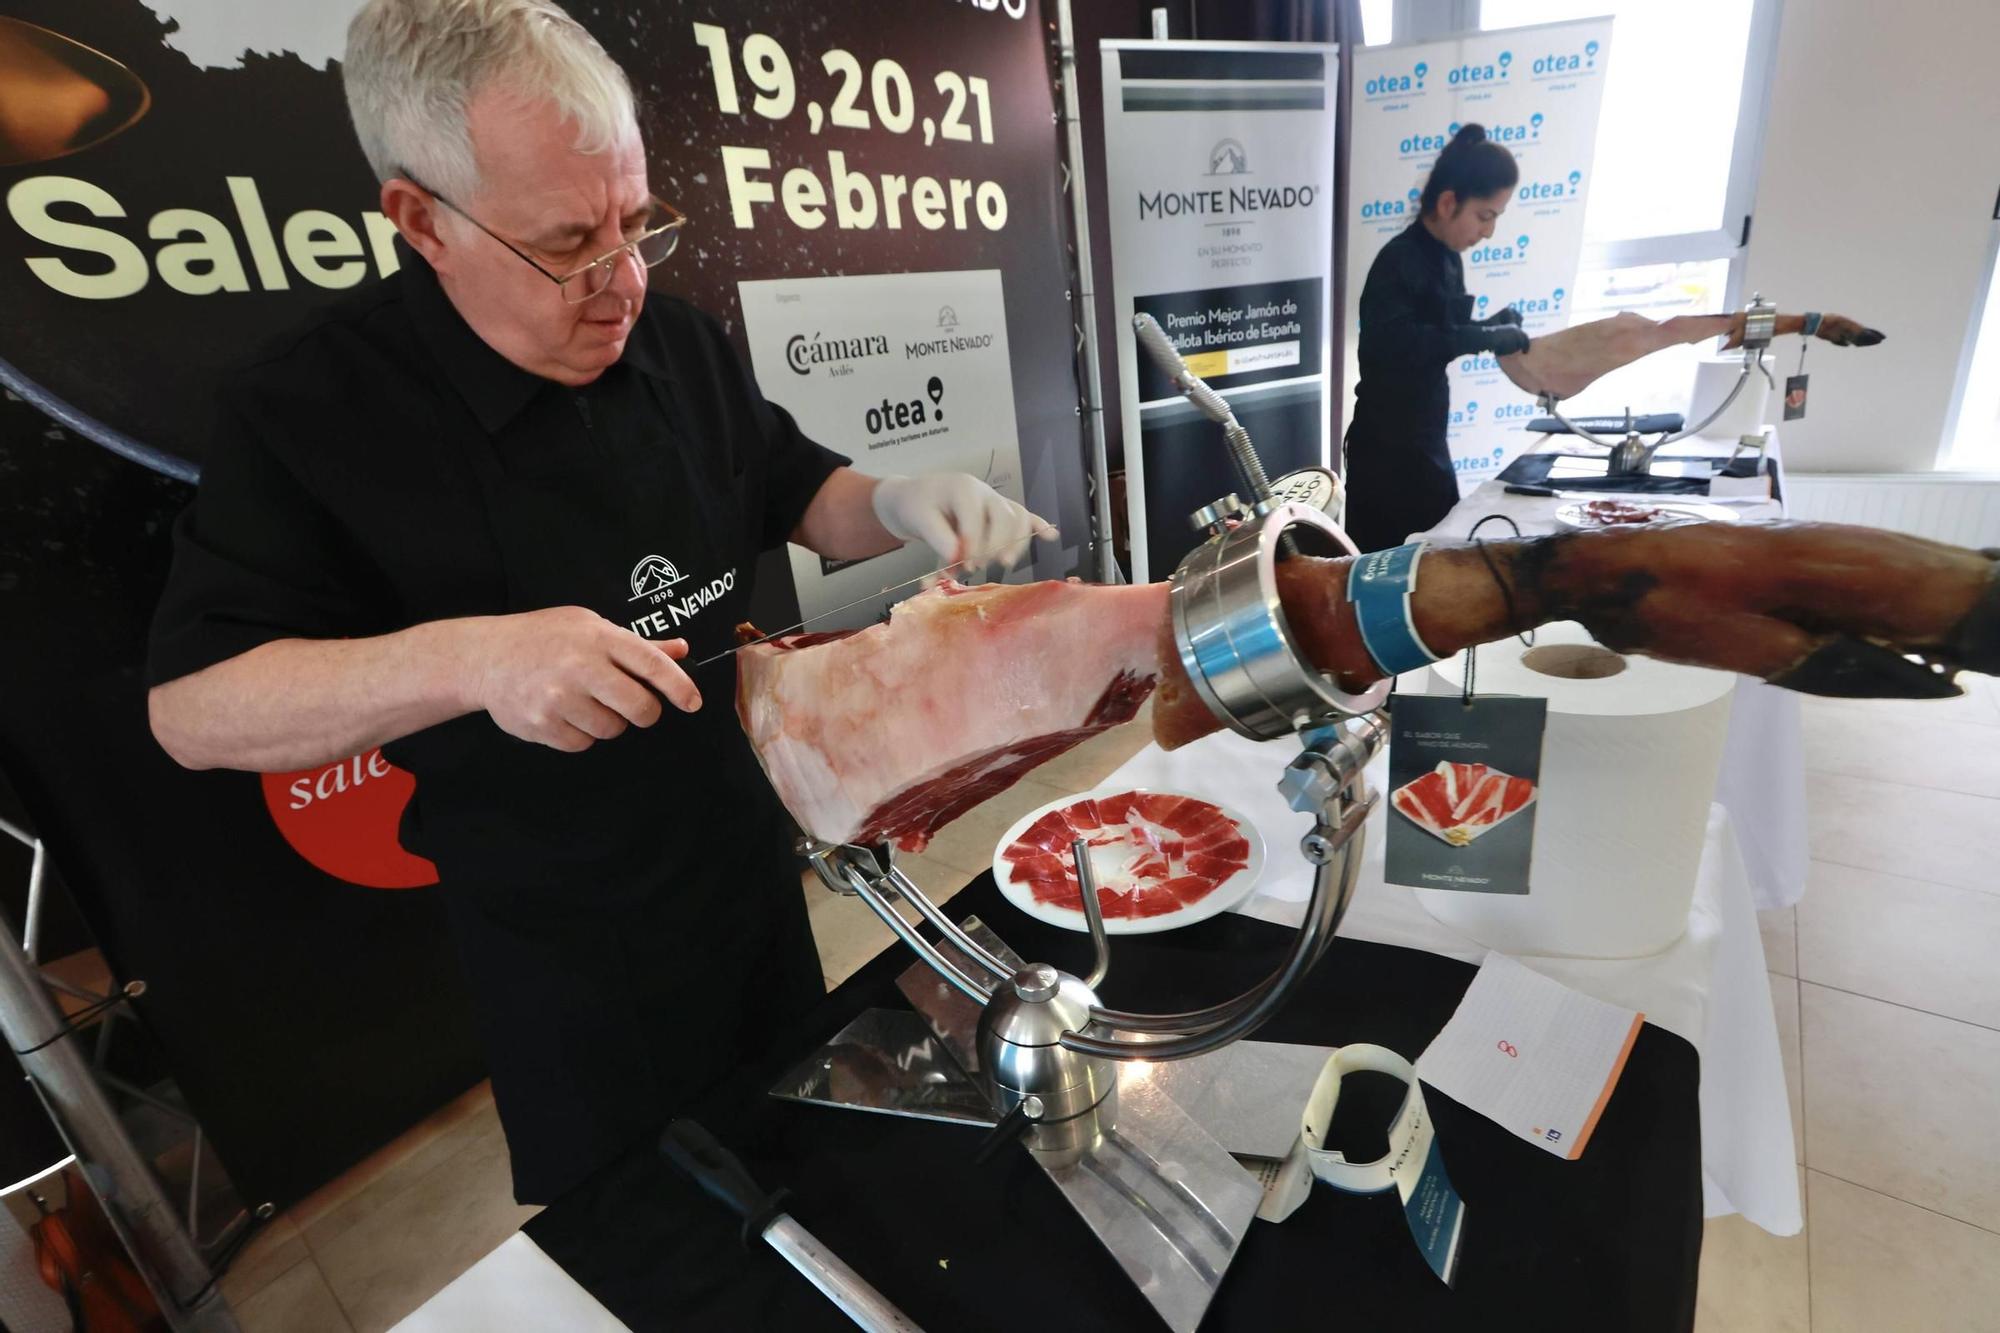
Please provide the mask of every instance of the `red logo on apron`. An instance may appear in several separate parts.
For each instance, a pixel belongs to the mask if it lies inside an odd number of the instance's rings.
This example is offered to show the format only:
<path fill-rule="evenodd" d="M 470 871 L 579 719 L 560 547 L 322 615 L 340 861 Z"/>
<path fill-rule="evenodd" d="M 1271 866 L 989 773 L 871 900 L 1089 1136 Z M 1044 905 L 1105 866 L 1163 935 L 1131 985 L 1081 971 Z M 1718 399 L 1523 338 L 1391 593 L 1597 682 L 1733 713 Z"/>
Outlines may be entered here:
<path fill-rule="evenodd" d="M 277 828 L 295 851 L 325 873 L 354 884 L 379 889 L 404 889 L 434 885 L 439 879 L 434 864 L 403 849 L 398 838 L 399 821 L 415 789 L 415 776 L 388 763 L 379 748 L 322 768 L 261 776 L 263 795 Z"/>

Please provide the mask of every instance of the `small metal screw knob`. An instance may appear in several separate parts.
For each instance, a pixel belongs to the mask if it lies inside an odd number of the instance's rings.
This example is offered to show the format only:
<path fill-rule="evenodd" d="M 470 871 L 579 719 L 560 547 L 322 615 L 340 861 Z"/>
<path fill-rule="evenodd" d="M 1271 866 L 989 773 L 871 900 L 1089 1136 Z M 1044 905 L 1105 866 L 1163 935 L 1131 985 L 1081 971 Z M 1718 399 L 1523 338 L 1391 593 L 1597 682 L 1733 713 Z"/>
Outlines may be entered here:
<path fill-rule="evenodd" d="M 1057 994 L 1060 984 L 1060 975 L 1054 967 L 1046 964 L 1034 964 L 1025 968 L 1013 977 L 1013 985 L 1018 998 L 1028 1002 L 1046 1002 Z"/>

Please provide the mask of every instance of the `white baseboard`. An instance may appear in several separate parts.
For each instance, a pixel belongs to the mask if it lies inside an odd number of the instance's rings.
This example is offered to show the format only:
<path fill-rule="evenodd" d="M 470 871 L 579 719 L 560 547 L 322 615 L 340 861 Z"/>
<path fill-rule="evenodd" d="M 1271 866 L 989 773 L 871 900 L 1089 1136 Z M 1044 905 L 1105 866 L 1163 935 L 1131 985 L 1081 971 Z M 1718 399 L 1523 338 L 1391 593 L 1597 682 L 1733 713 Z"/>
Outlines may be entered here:
<path fill-rule="evenodd" d="M 1790 518 L 1859 524 L 1899 531 L 1967 547 L 2000 547 L 2000 474 L 1972 473 L 1817 474 L 1792 472 L 1785 475 L 1785 497 Z"/>

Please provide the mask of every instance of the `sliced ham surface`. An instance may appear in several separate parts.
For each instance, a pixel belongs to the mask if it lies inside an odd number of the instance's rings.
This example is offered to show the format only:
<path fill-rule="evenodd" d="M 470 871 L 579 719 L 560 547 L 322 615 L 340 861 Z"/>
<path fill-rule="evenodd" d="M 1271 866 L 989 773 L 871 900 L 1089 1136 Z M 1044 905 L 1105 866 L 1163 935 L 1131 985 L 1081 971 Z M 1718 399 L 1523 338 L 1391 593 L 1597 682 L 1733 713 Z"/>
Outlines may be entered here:
<path fill-rule="evenodd" d="M 1497 771 L 1483 764 L 1441 762 L 1434 769 L 1391 793 L 1392 806 L 1421 828 L 1453 846 L 1464 846 L 1526 808 L 1535 798 L 1535 786 L 1530 780 Z"/>
<path fill-rule="evenodd" d="M 1079 837 L 1088 843 L 1101 911 L 1107 920 L 1150 918 L 1181 910 L 1207 897 L 1249 864 L 1250 844 L 1226 811 L 1194 798 L 1147 792 L 1132 792 L 1093 800 L 1086 798 L 1041 815 L 999 854 L 1015 883 L 1028 888 L 1036 902 L 1082 912 L 1083 904 L 1070 846 Z"/>
<path fill-rule="evenodd" d="M 1157 682 L 1156 632 L 1166 613 L 1166 585 L 1110 587 L 1052 582 L 967 588 L 948 582 L 897 604 L 887 622 L 844 635 L 801 635 L 750 646 L 739 652 L 738 716 L 776 792 L 806 833 L 826 843 L 894 843 L 905 851 L 921 851 L 936 830 L 1092 735 L 1133 718 Z M 1053 827 L 1045 831 L 1050 850 L 1067 854 L 1071 832 Z"/>

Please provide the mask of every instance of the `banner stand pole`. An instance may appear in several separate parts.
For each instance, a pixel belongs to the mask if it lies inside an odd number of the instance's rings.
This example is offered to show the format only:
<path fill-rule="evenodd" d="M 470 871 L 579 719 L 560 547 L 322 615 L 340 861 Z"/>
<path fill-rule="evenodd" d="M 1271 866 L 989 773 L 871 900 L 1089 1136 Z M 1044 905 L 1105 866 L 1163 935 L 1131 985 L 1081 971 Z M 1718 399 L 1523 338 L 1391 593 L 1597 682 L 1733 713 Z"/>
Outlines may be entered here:
<path fill-rule="evenodd" d="M 1067 152 L 1067 171 L 1076 257 L 1076 306 L 1080 313 L 1082 412 L 1088 421 L 1099 581 L 1114 584 L 1126 581 L 1118 565 L 1114 549 L 1107 448 L 1105 439 L 1098 329 L 1092 263 L 1082 125 L 1077 90 L 1076 54 L 1071 0 L 1058 0 L 1060 69 Z"/>
<path fill-rule="evenodd" d="M 240 1333 L 239 1327 L 195 1241 L 181 1225 L 173 1205 L 119 1119 L 43 985 L 43 978 L 8 922 L 0 918 L 0 1028 L 76 1158 L 88 1186 L 98 1195 L 106 1214 L 176 1333 Z M 38 866 L 43 862 L 38 838 L 33 842 Z"/>

